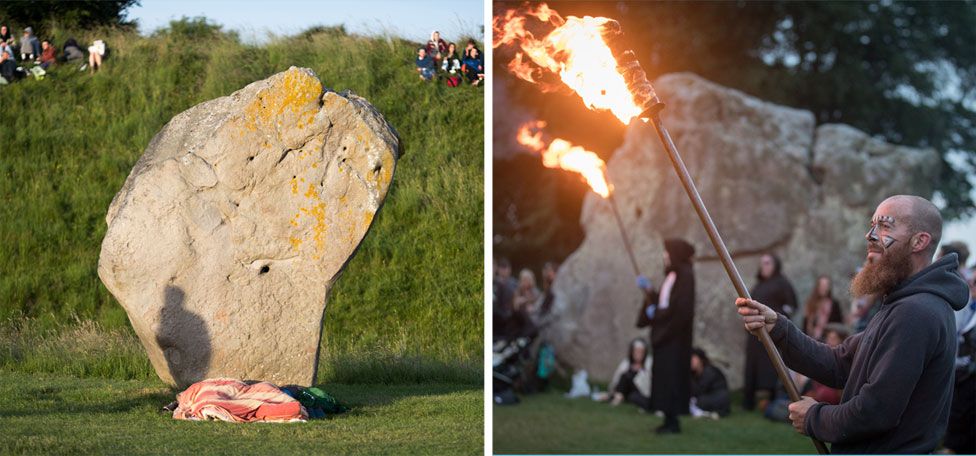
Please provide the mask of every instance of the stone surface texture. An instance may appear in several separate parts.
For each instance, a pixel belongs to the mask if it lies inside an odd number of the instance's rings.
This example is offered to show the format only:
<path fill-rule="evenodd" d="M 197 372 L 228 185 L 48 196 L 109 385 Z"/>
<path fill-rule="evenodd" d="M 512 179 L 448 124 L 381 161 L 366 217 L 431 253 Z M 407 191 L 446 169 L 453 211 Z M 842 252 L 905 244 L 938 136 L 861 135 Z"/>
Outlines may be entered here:
<path fill-rule="evenodd" d="M 202 379 L 221 376 L 277 383 L 311 385 L 315 380 L 322 325 L 328 292 L 366 234 L 390 187 L 400 147 L 396 132 L 366 100 L 350 93 L 337 93 L 325 88 L 312 71 L 293 67 L 226 96 L 199 104 L 177 115 L 155 136 L 109 207 L 97 273 L 125 310 L 161 380 L 182 387 Z"/>
<path fill-rule="evenodd" d="M 866 245 L 863 237 L 876 204 L 891 194 L 908 193 L 929 197 L 941 163 L 936 152 L 887 144 L 847 125 L 817 125 L 811 112 L 768 103 L 688 73 L 661 76 L 654 85 L 667 106 L 661 115 L 748 287 L 754 286 L 760 253 L 771 250 L 783 258 L 785 275 L 793 282 L 801 308 L 818 274 L 829 274 L 834 280 L 834 294 L 849 313 L 848 285 L 857 267 L 863 262 Z M 629 127 L 625 141 L 608 163 L 608 175 L 642 271 L 656 284 L 663 282 L 663 239 L 680 236 L 695 245 L 697 253 L 695 269 L 697 294 L 694 340 L 726 374 L 733 389 L 741 386 L 747 337 L 734 309 L 735 292 L 652 126 L 641 123 Z M 586 236 L 581 246 L 562 264 L 556 281 L 553 323 L 542 334 L 553 343 L 560 360 L 576 369 L 586 369 L 594 381 L 608 381 L 631 339 L 649 335 L 634 325 L 642 300 L 608 202 L 592 192 L 585 199 L 580 221 Z"/>

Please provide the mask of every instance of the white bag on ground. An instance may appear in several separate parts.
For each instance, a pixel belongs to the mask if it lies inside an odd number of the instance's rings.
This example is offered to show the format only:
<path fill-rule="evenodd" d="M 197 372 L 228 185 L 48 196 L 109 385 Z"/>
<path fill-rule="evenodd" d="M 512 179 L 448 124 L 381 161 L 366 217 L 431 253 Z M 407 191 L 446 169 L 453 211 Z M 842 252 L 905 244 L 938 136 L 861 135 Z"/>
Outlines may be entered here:
<path fill-rule="evenodd" d="M 590 386 L 587 382 L 588 376 L 586 370 L 580 370 L 573 374 L 571 390 L 565 394 L 565 398 L 571 398 L 586 397 L 590 396 L 591 390 Z"/>

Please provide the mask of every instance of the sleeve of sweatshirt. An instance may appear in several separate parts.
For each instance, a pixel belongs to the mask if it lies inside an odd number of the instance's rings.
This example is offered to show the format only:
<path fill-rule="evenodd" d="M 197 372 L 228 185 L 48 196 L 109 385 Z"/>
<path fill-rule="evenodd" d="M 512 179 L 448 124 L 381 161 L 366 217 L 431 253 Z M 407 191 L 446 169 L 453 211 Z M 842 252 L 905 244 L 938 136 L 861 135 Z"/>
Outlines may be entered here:
<path fill-rule="evenodd" d="M 770 332 L 770 336 L 782 355 L 785 363 L 789 368 L 832 388 L 843 388 L 848 378 L 855 353 L 862 337 L 862 333 L 849 337 L 840 345 L 834 348 L 819 342 L 803 333 L 785 316 L 780 313 L 773 328 Z"/>
<path fill-rule="evenodd" d="M 937 321 L 928 311 L 927 306 L 904 303 L 892 309 L 877 345 L 877 351 L 873 354 L 867 381 L 849 401 L 839 405 L 816 404 L 808 411 L 805 427 L 807 434 L 822 440 L 835 443 L 844 443 L 872 437 L 888 431 L 898 425 L 926 364 L 929 354 L 938 344 L 940 336 Z"/>

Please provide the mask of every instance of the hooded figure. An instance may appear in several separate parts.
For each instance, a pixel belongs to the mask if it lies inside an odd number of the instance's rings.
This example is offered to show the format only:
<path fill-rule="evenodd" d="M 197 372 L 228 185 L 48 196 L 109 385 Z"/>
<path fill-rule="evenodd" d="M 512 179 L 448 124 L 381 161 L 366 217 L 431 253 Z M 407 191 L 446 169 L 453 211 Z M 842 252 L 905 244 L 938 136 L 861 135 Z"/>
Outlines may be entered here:
<path fill-rule="evenodd" d="M 782 265 L 780 259 L 774 254 L 768 253 L 761 256 L 761 262 L 772 262 L 768 265 L 761 264 L 757 277 L 757 283 L 750 292 L 752 298 L 767 305 L 777 312 L 791 318 L 797 303 L 797 299 L 795 291 L 789 280 L 781 273 Z M 757 338 L 747 333 L 743 407 L 747 410 L 755 409 L 755 395 L 758 390 L 766 390 L 769 395 L 768 399 L 772 399 L 778 383 L 778 378 L 774 368 L 764 348 Z"/>
<path fill-rule="evenodd" d="M 677 415 L 689 413 L 690 387 L 691 380 L 689 366 L 692 350 L 695 293 L 695 283 L 692 264 L 692 258 L 695 252 L 694 247 L 685 241 L 678 239 L 670 239 L 663 242 L 666 251 L 665 266 L 665 278 L 660 288 L 644 287 L 645 298 L 637 323 L 638 327 L 651 327 L 651 342 L 653 359 L 650 409 L 662 411 L 665 415 L 665 423 L 656 430 L 660 433 L 676 433 L 680 431 Z"/>

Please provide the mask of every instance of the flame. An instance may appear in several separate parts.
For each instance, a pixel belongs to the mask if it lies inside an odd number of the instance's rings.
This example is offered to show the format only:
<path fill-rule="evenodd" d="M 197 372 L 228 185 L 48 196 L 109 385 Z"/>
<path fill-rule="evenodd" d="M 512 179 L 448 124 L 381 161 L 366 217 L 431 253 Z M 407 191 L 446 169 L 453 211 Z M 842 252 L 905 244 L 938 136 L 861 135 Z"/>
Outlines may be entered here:
<path fill-rule="evenodd" d="M 534 152 L 542 154 L 543 166 L 550 168 L 558 168 L 579 173 L 589 185 L 594 192 L 606 198 L 610 195 L 611 190 L 607 182 L 605 172 L 606 168 L 605 163 L 598 155 L 581 147 L 559 138 L 554 139 L 546 145 L 541 129 L 545 127 L 546 123 L 542 121 L 531 121 L 522 125 L 517 135 L 517 141 Z"/>
<path fill-rule="evenodd" d="M 589 109 L 609 110 L 622 122 L 627 125 L 630 120 L 641 113 L 642 109 L 629 89 L 625 79 L 618 70 L 618 63 L 603 36 L 618 24 L 610 18 L 588 16 L 582 17 L 569 16 L 564 19 L 544 3 L 523 12 L 513 9 L 493 18 L 494 48 L 504 45 L 515 45 L 521 50 L 508 65 L 509 70 L 518 77 L 532 83 L 539 83 L 535 74 L 539 71 L 528 62 L 532 61 L 537 67 L 558 75 L 562 81 L 579 95 Z M 530 21 L 546 24 L 555 28 L 541 39 L 537 39 L 526 27 Z"/>

